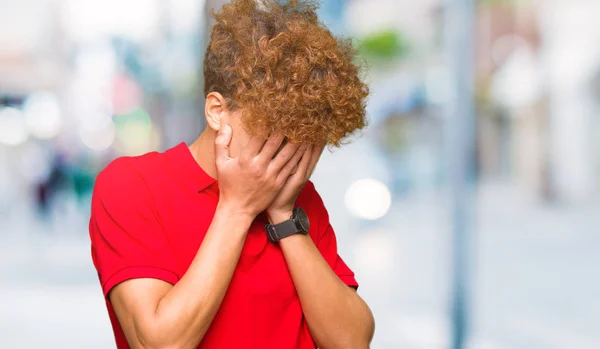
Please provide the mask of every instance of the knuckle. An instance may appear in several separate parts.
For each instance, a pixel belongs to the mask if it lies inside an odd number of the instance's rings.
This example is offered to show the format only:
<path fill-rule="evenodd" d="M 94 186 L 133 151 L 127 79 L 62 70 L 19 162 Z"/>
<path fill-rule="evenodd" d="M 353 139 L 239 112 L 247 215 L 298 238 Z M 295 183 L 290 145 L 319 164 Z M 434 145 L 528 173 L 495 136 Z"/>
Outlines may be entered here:
<path fill-rule="evenodd" d="M 256 177 L 261 177 L 263 176 L 265 171 L 264 170 L 259 164 L 255 163 L 253 163 L 251 167 L 251 173 Z"/>
<path fill-rule="evenodd" d="M 266 176 L 266 180 L 265 181 L 267 185 L 274 187 L 276 187 L 278 182 L 278 176 L 274 174 L 270 173 Z"/>
<path fill-rule="evenodd" d="M 275 178 L 276 178 L 276 174 L 272 169 L 268 168 L 264 170 L 264 176 L 265 176 L 267 180 L 271 180 Z"/>

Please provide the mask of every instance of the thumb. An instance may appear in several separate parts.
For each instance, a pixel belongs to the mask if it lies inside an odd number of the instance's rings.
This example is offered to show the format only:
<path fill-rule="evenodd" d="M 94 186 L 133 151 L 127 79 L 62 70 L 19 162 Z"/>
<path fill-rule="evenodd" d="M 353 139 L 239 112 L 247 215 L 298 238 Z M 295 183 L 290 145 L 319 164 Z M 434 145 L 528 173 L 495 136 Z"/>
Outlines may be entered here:
<path fill-rule="evenodd" d="M 231 141 L 232 135 L 232 130 L 230 126 L 223 122 L 222 122 L 217 136 L 215 140 L 215 155 L 217 163 L 225 160 L 229 159 L 229 145 Z"/>

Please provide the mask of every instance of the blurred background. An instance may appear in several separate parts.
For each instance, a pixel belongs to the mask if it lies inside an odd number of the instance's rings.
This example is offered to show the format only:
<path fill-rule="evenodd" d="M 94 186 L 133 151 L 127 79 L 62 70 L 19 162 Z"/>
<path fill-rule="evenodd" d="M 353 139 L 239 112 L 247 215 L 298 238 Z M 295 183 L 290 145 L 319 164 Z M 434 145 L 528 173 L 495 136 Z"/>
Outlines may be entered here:
<path fill-rule="evenodd" d="M 600 349 L 600 152 L 600 0 L 479 0 L 463 19 L 473 24 L 471 30 L 462 33 L 466 71 L 454 71 L 461 54 L 447 34 L 461 21 L 448 21 L 452 0 L 322 0 L 321 18 L 336 33 L 351 36 L 369 66 L 366 78 L 373 90 L 368 105 L 370 127 L 345 147 L 324 154 L 313 179 L 327 206 L 339 239 L 340 254 L 356 272 L 361 294 L 372 307 L 378 325 L 372 348 L 450 349 L 454 331 L 451 313 L 457 277 L 465 306 L 468 349 Z M 224 0 L 0 0 L 0 348 L 113 348 L 112 331 L 90 255 L 87 227 L 91 192 L 96 174 L 115 157 L 166 149 L 182 141 L 191 142 L 204 128 L 201 66 L 209 25 L 208 9 L 220 7 Z M 452 191 L 456 181 L 451 168 L 464 164 L 469 178 L 464 190 Z M 450 131 L 474 151 L 463 156 L 465 161 L 452 161 L 461 148 L 448 142 Z M 455 81 L 473 81 L 473 96 L 459 96 Z M 472 115 L 454 115 L 450 106 L 471 101 Z M 455 264 L 457 252 L 464 256 Z M 469 57 L 469 44 L 476 56 Z"/>

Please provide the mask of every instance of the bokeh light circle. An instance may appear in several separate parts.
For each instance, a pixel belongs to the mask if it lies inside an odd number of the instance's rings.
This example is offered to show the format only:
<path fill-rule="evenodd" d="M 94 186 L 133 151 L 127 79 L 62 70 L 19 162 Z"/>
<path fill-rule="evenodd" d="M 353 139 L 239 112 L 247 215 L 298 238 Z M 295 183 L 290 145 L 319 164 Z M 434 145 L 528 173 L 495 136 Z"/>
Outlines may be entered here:
<path fill-rule="evenodd" d="M 95 151 L 102 151 L 107 149 L 112 146 L 116 136 L 116 132 L 114 124 L 111 122 L 101 126 L 103 127 L 93 128 L 86 127 L 84 126 L 80 127 L 79 132 L 80 137 L 84 145 L 88 148 Z"/>
<path fill-rule="evenodd" d="M 27 141 L 29 133 L 22 113 L 19 109 L 12 107 L 0 108 L 0 143 L 2 143 L 11 146 L 17 146 Z"/>
<path fill-rule="evenodd" d="M 55 137 L 60 131 L 62 125 L 60 105 L 59 99 L 54 94 L 42 92 L 33 94 L 27 98 L 24 104 L 23 109 L 26 124 L 29 131 L 33 136 L 42 139 L 49 139 Z"/>
<path fill-rule="evenodd" d="M 375 220 L 384 216 L 388 211 L 391 205 L 391 193 L 385 184 L 375 179 L 360 179 L 349 186 L 345 196 L 345 203 L 349 211 L 357 217 L 369 220 Z"/>

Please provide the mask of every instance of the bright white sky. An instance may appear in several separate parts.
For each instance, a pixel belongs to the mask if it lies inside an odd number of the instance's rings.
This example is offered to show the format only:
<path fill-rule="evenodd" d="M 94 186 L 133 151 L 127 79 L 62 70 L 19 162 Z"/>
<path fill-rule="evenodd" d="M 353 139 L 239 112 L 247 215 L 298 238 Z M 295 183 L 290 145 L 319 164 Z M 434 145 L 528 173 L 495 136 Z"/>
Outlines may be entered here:
<path fill-rule="evenodd" d="M 47 41 L 49 34 L 62 32 L 75 41 L 83 41 L 108 34 L 118 34 L 138 40 L 147 40 L 157 35 L 162 21 L 168 21 L 172 30 L 180 32 L 189 32 L 197 30 L 201 25 L 204 4 L 204 0 L 15 0 L 2 0 L 2 9 L 0 13 L 0 55 L 25 53 L 35 49 L 42 42 Z"/>

